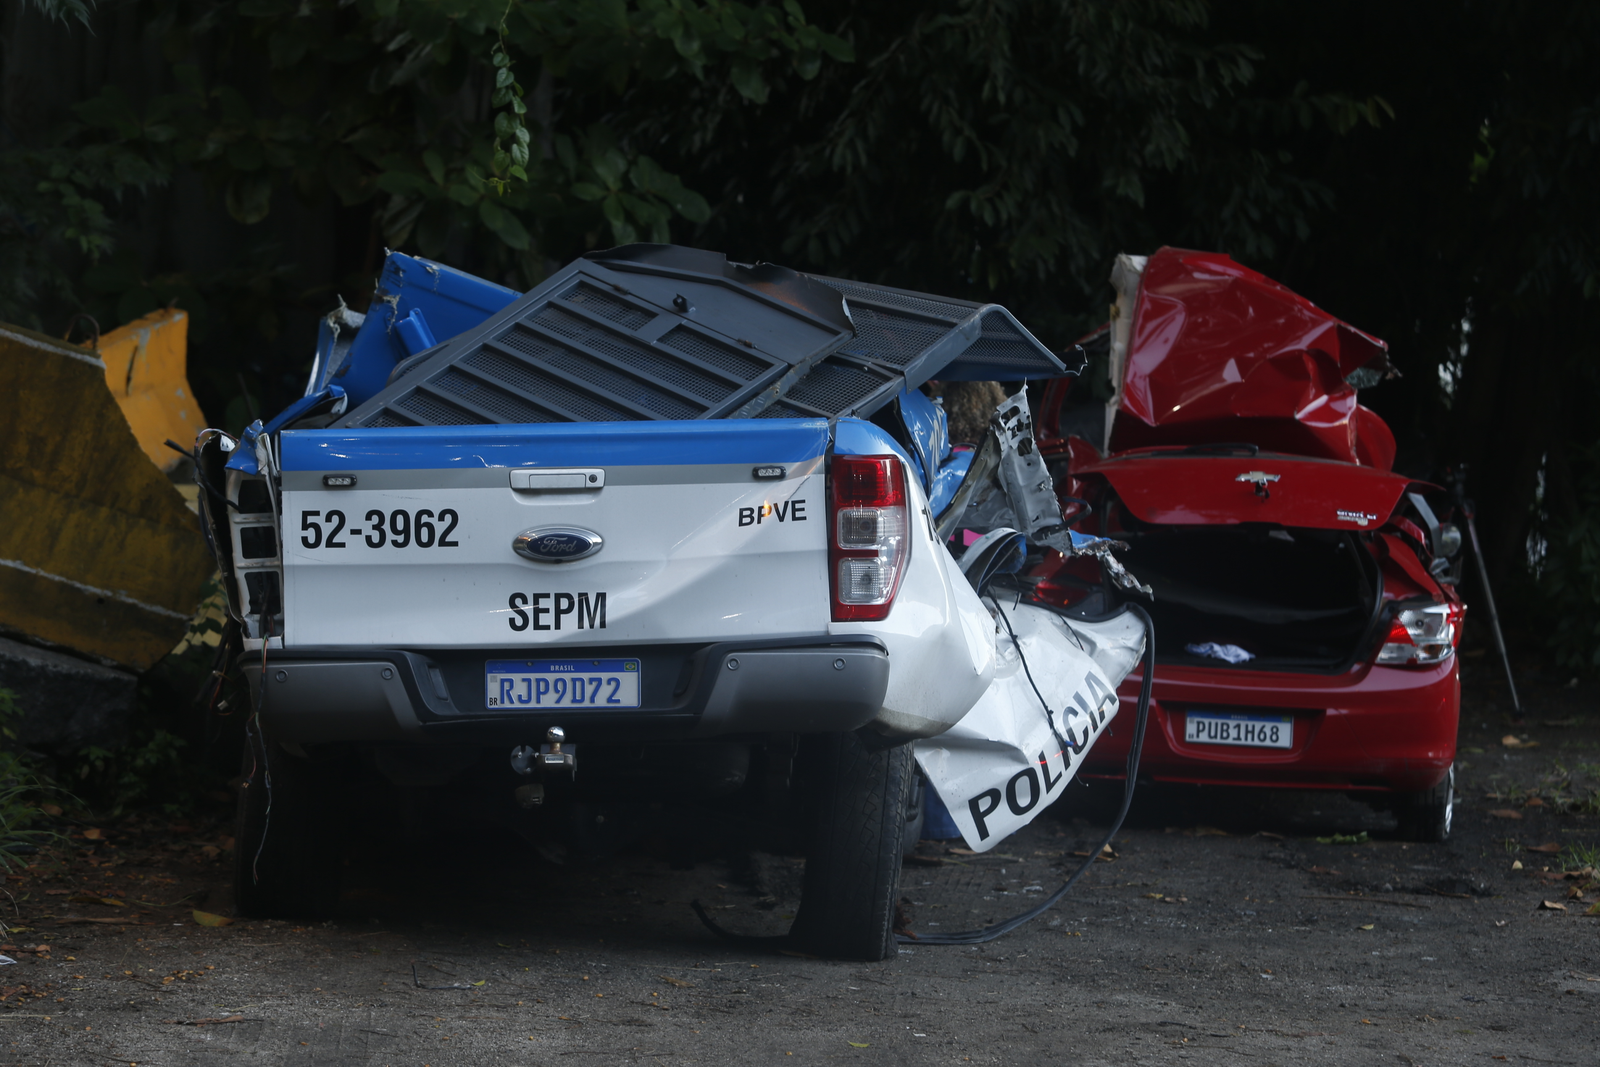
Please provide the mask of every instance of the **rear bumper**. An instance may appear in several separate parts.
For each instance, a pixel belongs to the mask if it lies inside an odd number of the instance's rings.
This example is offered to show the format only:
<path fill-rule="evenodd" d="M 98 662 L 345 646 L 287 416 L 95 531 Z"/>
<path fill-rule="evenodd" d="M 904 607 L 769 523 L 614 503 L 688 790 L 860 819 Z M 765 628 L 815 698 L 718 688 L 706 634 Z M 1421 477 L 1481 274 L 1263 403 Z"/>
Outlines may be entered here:
<path fill-rule="evenodd" d="M 1362 665 L 1341 676 L 1317 676 L 1222 669 L 1157 666 L 1139 777 L 1177 783 L 1368 791 L 1425 790 L 1440 782 L 1455 758 L 1460 702 L 1458 665 L 1454 657 L 1437 667 L 1422 669 Z M 1187 711 L 1289 713 L 1294 719 L 1294 746 L 1286 750 L 1186 742 L 1184 738 Z M 1122 777 L 1136 711 L 1139 677 L 1136 672 L 1120 688 L 1121 711 L 1085 760 L 1084 774 L 1092 777 Z"/>
<path fill-rule="evenodd" d="M 879 713 L 889 681 L 889 656 L 881 642 L 871 638 L 832 638 L 561 650 L 561 659 L 627 656 L 641 661 L 641 708 L 615 712 L 581 708 L 527 712 L 492 709 L 485 706 L 484 663 L 508 656 L 507 650 L 419 651 L 380 649 L 296 649 L 269 656 L 264 677 L 258 656 L 249 653 L 240 663 L 256 698 L 264 731 L 277 740 L 301 744 L 372 741 L 518 744 L 541 739 L 548 727 L 561 726 L 571 741 L 617 742 L 768 734 L 840 732 L 858 729 Z"/>

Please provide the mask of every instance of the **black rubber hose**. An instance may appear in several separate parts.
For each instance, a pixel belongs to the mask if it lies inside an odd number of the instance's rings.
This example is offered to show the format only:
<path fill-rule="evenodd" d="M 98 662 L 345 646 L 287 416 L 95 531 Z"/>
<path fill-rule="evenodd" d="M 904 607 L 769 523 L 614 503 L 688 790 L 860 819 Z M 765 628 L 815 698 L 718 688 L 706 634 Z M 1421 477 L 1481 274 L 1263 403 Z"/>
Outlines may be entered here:
<path fill-rule="evenodd" d="M 1149 614 L 1136 604 L 1127 604 L 1125 609 L 1138 614 L 1145 631 L 1145 647 L 1142 659 L 1142 676 L 1133 736 L 1127 761 L 1124 796 L 1121 807 L 1105 837 L 1084 862 L 1049 896 L 1027 911 L 987 927 L 964 932 L 925 934 L 914 937 L 904 934 L 896 935 L 899 944 L 944 945 L 968 945 L 984 943 L 1000 937 L 1037 917 L 1058 903 L 1105 849 L 1120 830 L 1131 805 L 1135 790 L 1141 751 L 1146 729 L 1154 675 L 1154 626 Z"/>

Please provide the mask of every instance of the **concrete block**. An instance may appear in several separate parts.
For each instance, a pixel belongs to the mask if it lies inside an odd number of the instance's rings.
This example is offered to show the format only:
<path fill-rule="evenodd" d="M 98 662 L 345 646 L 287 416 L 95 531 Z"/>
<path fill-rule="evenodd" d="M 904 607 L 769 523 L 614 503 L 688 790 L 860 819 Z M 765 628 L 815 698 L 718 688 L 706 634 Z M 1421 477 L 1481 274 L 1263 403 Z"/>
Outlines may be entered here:
<path fill-rule="evenodd" d="M 21 717 L 9 725 L 18 733 L 15 743 L 22 747 L 56 753 L 74 750 L 92 744 L 107 747 L 124 742 L 136 704 L 137 676 L 80 660 L 68 655 L 0 638 L 0 687 L 12 691 Z"/>

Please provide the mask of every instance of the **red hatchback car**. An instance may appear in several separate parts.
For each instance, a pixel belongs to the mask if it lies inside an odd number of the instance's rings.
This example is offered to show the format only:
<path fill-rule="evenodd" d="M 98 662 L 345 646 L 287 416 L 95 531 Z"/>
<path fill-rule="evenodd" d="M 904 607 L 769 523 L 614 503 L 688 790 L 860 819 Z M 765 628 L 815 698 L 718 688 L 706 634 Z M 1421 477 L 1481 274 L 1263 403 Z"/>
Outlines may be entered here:
<path fill-rule="evenodd" d="M 1119 296 L 1112 323 L 1083 342 L 1104 353 L 1115 388 L 1110 402 L 1081 399 L 1084 382 L 1059 378 L 1046 389 L 1036 423 L 1038 440 L 1068 507 L 1090 512 L 1077 527 L 1130 543 L 1122 562 L 1154 594 L 1146 605 L 1156 624 L 1158 664 L 1140 774 L 1161 782 L 1346 791 L 1394 810 L 1404 836 L 1440 841 L 1450 833 L 1459 706 L 1458 647 L 1464 612 L 1451 571 L 1461 543 L 1437 487 L 1392 472 L 1395 440 L 1381 418 L 1357 402 L 1357 390 L 1387 375 L 1387 346 L 1223 255 L 1163 248 L 1149 258 L 1121 256 L 1112 277 Z M 1094 563 L 1051 554 L 1032 573 L 1041 599 L 1091 609 L 1104 588 Z M 1130 731 L 1108 731 L 1086 759 L 1087 777 L 1121 777 Z M 1130 720 L 1141 679 L 1137 671 L 1120 692 Z"/>

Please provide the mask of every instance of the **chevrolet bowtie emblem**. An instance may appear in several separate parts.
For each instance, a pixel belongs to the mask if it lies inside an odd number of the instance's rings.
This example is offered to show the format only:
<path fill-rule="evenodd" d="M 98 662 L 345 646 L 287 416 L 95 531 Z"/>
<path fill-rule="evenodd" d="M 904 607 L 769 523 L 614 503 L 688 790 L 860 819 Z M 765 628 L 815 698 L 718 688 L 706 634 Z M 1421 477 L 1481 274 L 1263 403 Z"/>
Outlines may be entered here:
<path fill-rule="evenodd" d="M 1235 481 L 1253 483 L 1255 493 L 1262 498 L 1270 497 L 1269 483 L 1280 481 L 1280 475 L 1268 473 L 1261 471 L 1249 471 L 1237 475 Z"/>

